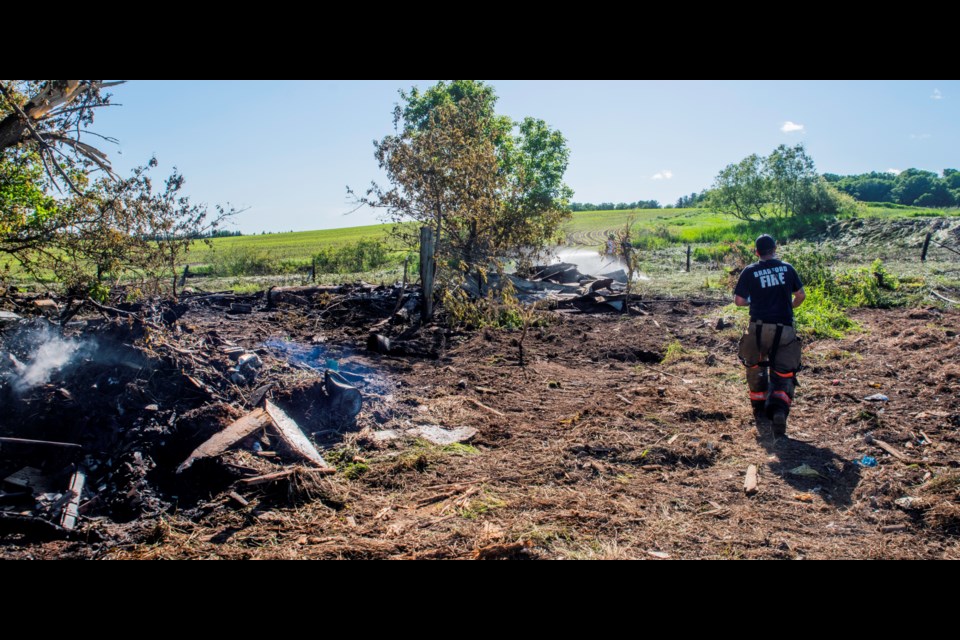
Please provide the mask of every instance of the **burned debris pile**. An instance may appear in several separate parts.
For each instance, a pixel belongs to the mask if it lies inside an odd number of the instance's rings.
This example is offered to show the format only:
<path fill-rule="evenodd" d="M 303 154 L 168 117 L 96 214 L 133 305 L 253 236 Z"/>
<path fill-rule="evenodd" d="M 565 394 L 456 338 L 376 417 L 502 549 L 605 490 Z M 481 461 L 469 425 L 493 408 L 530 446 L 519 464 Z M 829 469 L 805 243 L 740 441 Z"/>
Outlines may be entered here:
<path fill-rule="evenodd" d="M 112 526 L 176 510 L 180 514 L 205 509 L 220 496 L 235 504 L 248 501 L 243 495 L 334 472 L 318 449 L 362 428 L 357 418 L 391 390 L 383 370 L 367 357 L 354 328 L 375 326 L 394 333 L 395 352 L 414 353 L 419 329 L 410 327 L 410 312 L 416 305 L 416 294 L 392 287 L 358 286 L 284 288 L 249 296 L 226 293 L 184 295 L 180 300 L 103 304 L 88 300 L 82 304 L 7 295 L 0 330 L 0 535 L 87 538 L 106 535 Z"/>

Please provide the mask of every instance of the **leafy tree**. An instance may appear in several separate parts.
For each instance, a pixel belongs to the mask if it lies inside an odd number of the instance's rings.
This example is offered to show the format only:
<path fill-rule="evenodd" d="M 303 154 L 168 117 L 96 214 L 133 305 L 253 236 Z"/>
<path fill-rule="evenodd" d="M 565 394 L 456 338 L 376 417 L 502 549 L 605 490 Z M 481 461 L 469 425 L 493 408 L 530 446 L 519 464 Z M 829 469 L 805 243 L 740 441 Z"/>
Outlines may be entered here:
<path fill-rule="evenodd" d="M 941 200 L 946 190 L 945 186 L 940 182 L 936 173 L 912 168 L 904 171 L 897 175 L 891 194 L 895 201 L 904 205 L 914 205 L 924 194 L 931 194 L 931 197 L 925 199 L 928 204 L 920 204 L 920 206 L 934 206 L 931 200 Z M 932 195 L 936 191 L 937 195 Z"/>
<path fill-rule="evenodd" d="M 960 171 L 948 168 L 943 170 L 943 180 L 948 188 L 952 190 L 956 189 L 960 189 Z"/>
<path fill-rule="evenodd" d="M 756 217 L 764 218 L 764 206 L 768 200 L 768 184 L 763 172 L 763 158 L 755 154 L 751 154 L 738 163 L 727 165 L 716 177 L 709 200 L 710 206 L 719 212 L 729 214 L 744 220 L 750 220 Z"/>
<path fill-rule="evenodd" d="M 517 124 L 494 112 L 496 97 L 491 87 L 473 80 L 438 84 L 423 92 L 416 89 L 400 94 L 405 103 L 394 108 L 394 133 L 375 143 L 375 156 L 392 185 L 387 189 L 374 183 L 358 201 L 369 206 L 385 209 L 389 218 L 397 222 L 414 221 L 432 226 L 436 232 L 438 265 L 452 274 L 463 275 L 474 269 L 481 275 L 500 258 L 513 256 L 528 260 L 555 236 L 562 221 L 569 215 L 567 207 L 571 191 L 562 181 L 569 155 L 564 138 L 541 121 L 529 117 Z M 412 245 L 416 244 L 416 229 L 397 225 L 398 234 Z"/>
<path fill-rule="evenodd" d="M 781 145 L 768 156 L 764 157 L 753 154 L 736 164 L 727 165 L 718 175 L 708 198 L 709 205 L 719 212 L 729 214 L 744 220 L 762 219 L 769 215 L 776 217 L 830 215 L 850 210 L 854 205 L 852 199 L 839 193 L 835 187 L 816 173 L 813 161 L 801 145 L 790 147 Z"/>

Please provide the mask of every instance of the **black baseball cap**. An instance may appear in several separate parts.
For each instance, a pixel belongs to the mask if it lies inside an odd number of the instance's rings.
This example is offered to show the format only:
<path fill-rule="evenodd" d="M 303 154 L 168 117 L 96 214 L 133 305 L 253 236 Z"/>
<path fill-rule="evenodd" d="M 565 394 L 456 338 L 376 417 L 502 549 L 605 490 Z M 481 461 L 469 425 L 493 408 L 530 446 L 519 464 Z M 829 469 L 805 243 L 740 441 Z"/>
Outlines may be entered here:
<path fill-rule="evenodd" d="M 761 255 L 768 254 L 776 248 L 776 242 L 774 238 L 767 234 L 763 234 L 757 238 L 755 243 L 756 249 Z"/>

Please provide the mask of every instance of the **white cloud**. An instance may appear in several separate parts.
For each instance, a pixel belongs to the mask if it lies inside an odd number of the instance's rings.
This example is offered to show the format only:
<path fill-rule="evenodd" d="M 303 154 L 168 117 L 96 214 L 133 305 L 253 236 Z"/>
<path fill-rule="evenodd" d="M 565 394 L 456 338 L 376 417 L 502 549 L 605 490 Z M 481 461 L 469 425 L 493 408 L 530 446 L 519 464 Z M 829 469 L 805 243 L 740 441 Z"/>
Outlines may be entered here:
<path fill-rule="evenodd" d="M 935 88 L 930 98 L 934 100 L 939 100 L 943 99 L 943 96 L 940 90 Z"/>
<path fill-rule="evenodd" d="M 894 168 L 888 168 L 885 172 L 890 174 L 897 175 L 902 172 L 902 170 Z"/>
<path fill-rule="evenodd" d="M 663 170 L 651 176 L 653 180 L 671 179 L 673 176 L 673 172 L 670 170 Z"/>
<path fill-rule="evenodd" d="M 791 121 L 786 121 L 780 129 L 783 133 L 791 133 L 800 131 L 804 131 L 805 128 L 803 124 L 795 123 Z"/>
<path fill-rule="evenodd" d="M 918 139 L 922 140 L 925 139 L 929 139 L 933 136 L 929 133 L 924 133 L 922 134 L 910 134 L 910 139 Z"/>

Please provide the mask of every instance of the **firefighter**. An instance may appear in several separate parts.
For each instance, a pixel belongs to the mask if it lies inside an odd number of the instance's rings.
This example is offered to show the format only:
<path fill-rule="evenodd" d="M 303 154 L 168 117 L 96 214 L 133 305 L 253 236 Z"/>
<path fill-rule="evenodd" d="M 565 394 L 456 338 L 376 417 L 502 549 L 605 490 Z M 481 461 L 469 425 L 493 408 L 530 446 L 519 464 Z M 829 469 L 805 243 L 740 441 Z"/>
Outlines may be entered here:
<path fill-rule="evenodd" d="M 801 345 L 793 324 L 793 310 L 805 300 L 805 294 L 799 276 L 791 265 L 776 258 L 776 242 L 771 236 L 764 234 L 757 238 L 755 246 L 759 261 L 747 266 L 740 275 L 734 292 L 735 304 L 739 306 L 749 306 L 750 320 L 748 327 L 739 344 L 739 358 L 746 368 L 750 399 L 757 419 L 766 417 L 772 421 L 774 436 L 785 436 L 787 419 L 794 396 L 797 372 L 800 368 Z"/>

